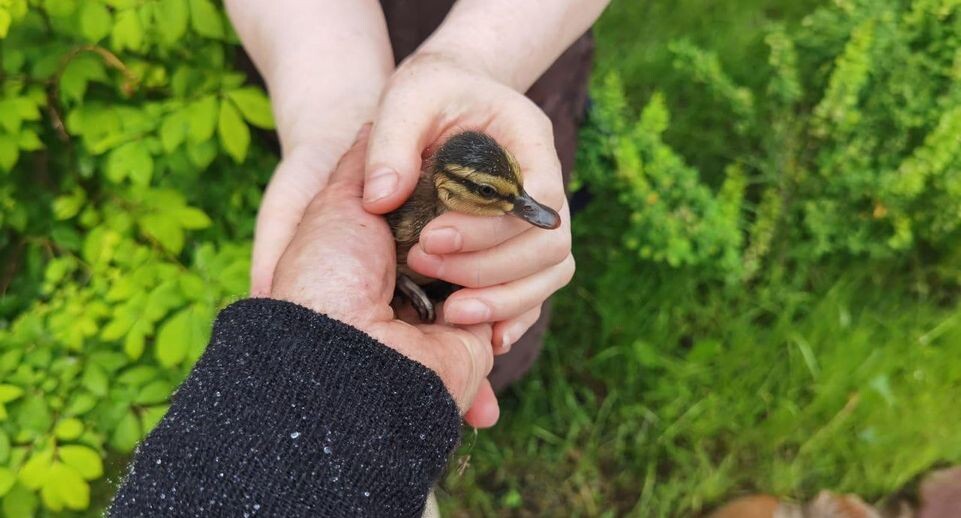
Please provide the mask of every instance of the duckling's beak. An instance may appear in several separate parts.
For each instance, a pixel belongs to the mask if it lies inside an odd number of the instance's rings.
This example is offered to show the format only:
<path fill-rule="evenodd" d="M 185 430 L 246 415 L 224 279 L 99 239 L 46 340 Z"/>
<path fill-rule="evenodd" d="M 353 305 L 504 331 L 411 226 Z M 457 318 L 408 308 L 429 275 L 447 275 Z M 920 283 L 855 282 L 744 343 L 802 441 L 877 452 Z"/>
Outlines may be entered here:
<path fill-rule="evenodd" d="M 559 227 L 561 222 L 560 217 L 556 211 L 551 208 L 546 206 L 535 200 L 523 190 L 514 200 L 514 206 L 512 213 L 535 226 L 546 229 L 555 229 Z"/>

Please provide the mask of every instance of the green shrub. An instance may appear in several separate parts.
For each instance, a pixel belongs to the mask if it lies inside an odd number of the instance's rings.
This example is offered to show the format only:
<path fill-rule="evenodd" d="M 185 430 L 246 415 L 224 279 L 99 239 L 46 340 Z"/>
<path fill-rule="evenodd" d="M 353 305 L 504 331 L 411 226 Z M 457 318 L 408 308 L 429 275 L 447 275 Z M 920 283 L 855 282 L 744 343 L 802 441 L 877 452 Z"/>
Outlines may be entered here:
<path fill-rule="evenodd" d="M 848 490 L 888 491 L 939 460 L 958 460 L 949 432 L 958 428 L 947 396 L 959 384 L 956 369 L 934 370 L 930 365 L 948 365 L 959 344 L 956 312 L 895 298 L 873 308 L 859 299 L 885 296 L 852 283 L 815 282 L 823 264 L 895 278 L 900 295 L 943 281 L 958 284 L 961 142 L 961 4 L 953 0 L 840 0 L 808 17 L 799 28 L 769 27 L 763 63 L 750 55 L 731 72 L 730 57 L 682 39 L 669 47 L 675 70 L 638 113 L 616 71 L 600 76 L 579 162 L 580 182 L 611 204 L 592 206 L 577 223 L 581 280 L 559 305 L 573 318 L 558 331 L 581 348 L 553 347 L 528 387 L 545 397 L 525 399 L 499 434 L 519 433 L 520 442 L 481 443 L 476 471 L 515 468 L 503 505 L 519 506 L 537 481 L 524 472 L 555 474 L 569 500 L 585 499 L 585 513 L 599 509 L 590 490 L 612 497 L 629 494 L 631 504 L 616 509 L 660 516 L 698 510 L 763 476 L 771 489 L 804 496 L 826 481 Z M 264 92 L 246 85 L 232 63 L 237 42 L 220 7 L 208 0 L 0 0 L 0 504 L 8 517 L 87 508 L 104 477 L 104 459 L 122 459 L 163 414 L 169 395 L 201 352 L 216 308 L 246 292 L 249 245 L 259 193 L 276 159 L 251 133 L 273 125 Z M 831 287 L 821 300 L 795 288 L 809 284 Z M 607 494 L 590 482 L 602 475 L 615 480 Z M 928 433 L 915 448 L 907 439 Z M 463 502 L 490 499 L 478 492 Z M 547 443 L 553 455 L 537 457 Z"/>
<path fill-rule="evenodd" d="M 247 86 L 231 64 L 236 41 L 221 8 L 208 0 L 161 0 L 145 2 L 121 0 L 0 0 L 0 241 L 5 265 L 0 277 L 0 496 L 6 516 L 32 516 L 39 508 L 84 510 L 90 503 L 90 482 L 103 478 L 105 455 L 129 453 L 165 412 L 170 391 L 179 384 L 205 346 L 214 312 L 226 301 L 246 293 L 250 234 L 260 189 L 274 159 L 261 149 L 251 148 L 251 126 L 272 128 L 270 107 L 262 90 Z"/>
<path fill-rule="evenodd" d="M 768 79 L 759 89 L 740 85 L 726 73 L 717 54 L 682 40 L 672 45 L 676 72 L 690 84 L 674 101 L 682 108 L 695 96 L 699 113 L 684 113 L 683 131 L 675 130 L 674 141 L 691 137 L 726 144 L 725 151 L 707 158 L 712 164 L 699 173 L 664 138 L 672 92 L 656 93 L 635 119 L 616 71 L 610 72 L 594 86 L 597 105 L 585 136 L 580 170 L 586 183 L 604 196 L 613 196 L 631 211 L 622 243 L 645 258 L 677 265 L 698 266 L 736 278 L 755 276 L 770 255 L 797 265 L 848 257 L 883 259 L 920 256 L 932 263 L 953 255 L 958 246 L 961 201 L 961 6 L 951 1 L 845 0 L 815 12 L 795 31 L 772 25 L 765 40 L 769 49 L 767 63 L 756 63 L 756 75 Z"/>

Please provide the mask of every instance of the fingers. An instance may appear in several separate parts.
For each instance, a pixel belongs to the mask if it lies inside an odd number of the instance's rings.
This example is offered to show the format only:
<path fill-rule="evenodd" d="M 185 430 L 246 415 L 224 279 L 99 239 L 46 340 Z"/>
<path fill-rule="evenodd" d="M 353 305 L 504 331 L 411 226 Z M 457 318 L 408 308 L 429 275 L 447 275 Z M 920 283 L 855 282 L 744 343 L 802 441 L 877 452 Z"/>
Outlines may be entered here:
<path fill-rule="evenodd" d="M 419 242 L 423 251 L 429 254 L 439 255 L 484 250 L 500 244 L 530 229 L 530 224 L 514 216 L 488 217 L 483 218 L 449 211 L 430 222 L 421 233 Z"/>
<path fill-rule="evenodd" d="M 566 228 L 556 231 L 537 229 L 531 229 L 503 244 L 487 250 L 445 255 L 426 254 L 422 246 L 416 246 L 411 249 L 407 258 L 407 264 L 417 272 L 429 277 L 443 280 L 464 287 L 477 288 L 514 281 L 528 276 L 553 266 L 563 261 L 570 254 L 571 244 L 570 232 Z"/>
<path fill-rule="evenodd" d="M 493 327 L 493 339 L 492 343 L 494 356 L 496 356 L 508 353 L 511 349 L 512 345 L 518 341 L 537 321 L 540 317 L 542 309 L 542 305 L 538 305 L 517 317 L 496 323 Z"/>
<path fill-rule="evenodd" d="M 371 133 L 366 162 L 366 177 L 364 185 L 364 208 L 373 213 L 382 214 L 398 208 L 413 191 L 421 172 L 421 153 L 429 142 L 432 132 L 433 110 L 425 96 L 412 96 L 388 90 L 381 104 L 376 121 Z"/>
<path fill-rule="evenodd" d="M 411 357 L 423 363 L 437 372 L 450 392 L 462 413 L 466 413 L 473 403 L 486 378 L 493 366 L 493 355 L 491 345 L 491 326 L 486 324 L 455 328 L 437 325 L 419 326 L 434 339 L 435 343 L 430 345 L 431 351 L 417 350 Z M 429 358 L 417 358 L 421 354 L 431 354 Z"/>
<path fill-rule="evenodd" d="M 509 101 L 504 101 L 505 109 L 501 116 L 494 118 L 490 124 L 488 131 L 513 153 L 522 170 L 525 190 L 538 201 L 555 209 L 559 209 L 565 200 L 565 196 L 560 163 L 555 146 L 552 123 L 548 116 L 535 104 L 524 96 L 511 96 Z"/>
<path fill-rule="evenodd" d="M 548 269 L 511 283 L 477 289 L 466 288 L 453 293 L 444 304 L 445 320 L 453 324 L 476 324 L 482 322 L 498 322 L 508 320 L 521 315 L 539 305 L 557 290 L 569 283 L 575 271 L 574 257 L 569 255 L 563 262 Z"/>
<path fill-rule="evenodd" d="M 489 381 L 484 378 L 471 406 L 464 416 L 464 420 L 471 426 L 478 428 L 489 428 L 495 425 L 499 418 L 499 405 L 495 394 Z"/>

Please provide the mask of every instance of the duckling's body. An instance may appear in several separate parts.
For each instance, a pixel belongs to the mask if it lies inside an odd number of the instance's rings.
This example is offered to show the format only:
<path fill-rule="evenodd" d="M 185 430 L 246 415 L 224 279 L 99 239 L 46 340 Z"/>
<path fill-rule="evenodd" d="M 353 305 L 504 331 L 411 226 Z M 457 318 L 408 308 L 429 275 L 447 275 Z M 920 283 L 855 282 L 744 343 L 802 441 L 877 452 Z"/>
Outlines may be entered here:
<path fill-rule="evenodd" d="M 433 303 L 420 287 L 435 281 L 413 272 L 406 265 L 407 253 L 418 241 L 422 230 L 430 221 L 448 210 L 482 216 L 497 216 L 513 214 L 541 228 L 552 229 L 560 226 L 560 218 L 556 211 L 537 202 L 524 191 L 522 173 L 514 157 L 490 136 L 477 131 L 467 131 L 453 136 L 444 142 L 429 162 L 412 194 L 406 203 L 386 217 L 395 239 L 398 270 L 397 289 L 410 299 L 422 320 L 429 322 L 434 320 Z"/>
<path fill-rule="evenodd" d="M 447 207 L 438 201 L 437 192 L 430 174 L 423 172 L 413 193 L 405 204 L 387 215 L 387 220 L 395 238 L 398 273 L 406 275 L 421 285 L 429 283 L 431 280 L 412 271 L 406 266 L 407 253 L 419 241 L 420 233 L 430 221 L 447 211 Z"/>

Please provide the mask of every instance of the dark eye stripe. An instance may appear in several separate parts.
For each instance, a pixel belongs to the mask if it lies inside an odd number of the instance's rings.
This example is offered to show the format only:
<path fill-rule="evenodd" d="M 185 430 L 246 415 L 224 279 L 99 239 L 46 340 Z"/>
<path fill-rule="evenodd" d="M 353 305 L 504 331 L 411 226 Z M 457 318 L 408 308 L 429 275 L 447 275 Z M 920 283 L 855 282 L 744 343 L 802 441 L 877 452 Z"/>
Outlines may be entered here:
<path fill-rule="evenodd" d="M 477 195 L 484 198 L 490 198 L 481 192 L 481 186 L 465 178 L 448 173 L 445 169 L 440 172 L 448 179 L 463 186 L 468 190 Z M 508 195 L 504 195 L 495 188 L 494 191 L 494 199 L 505 201 L 511 201 L 512 197 Z"/>

